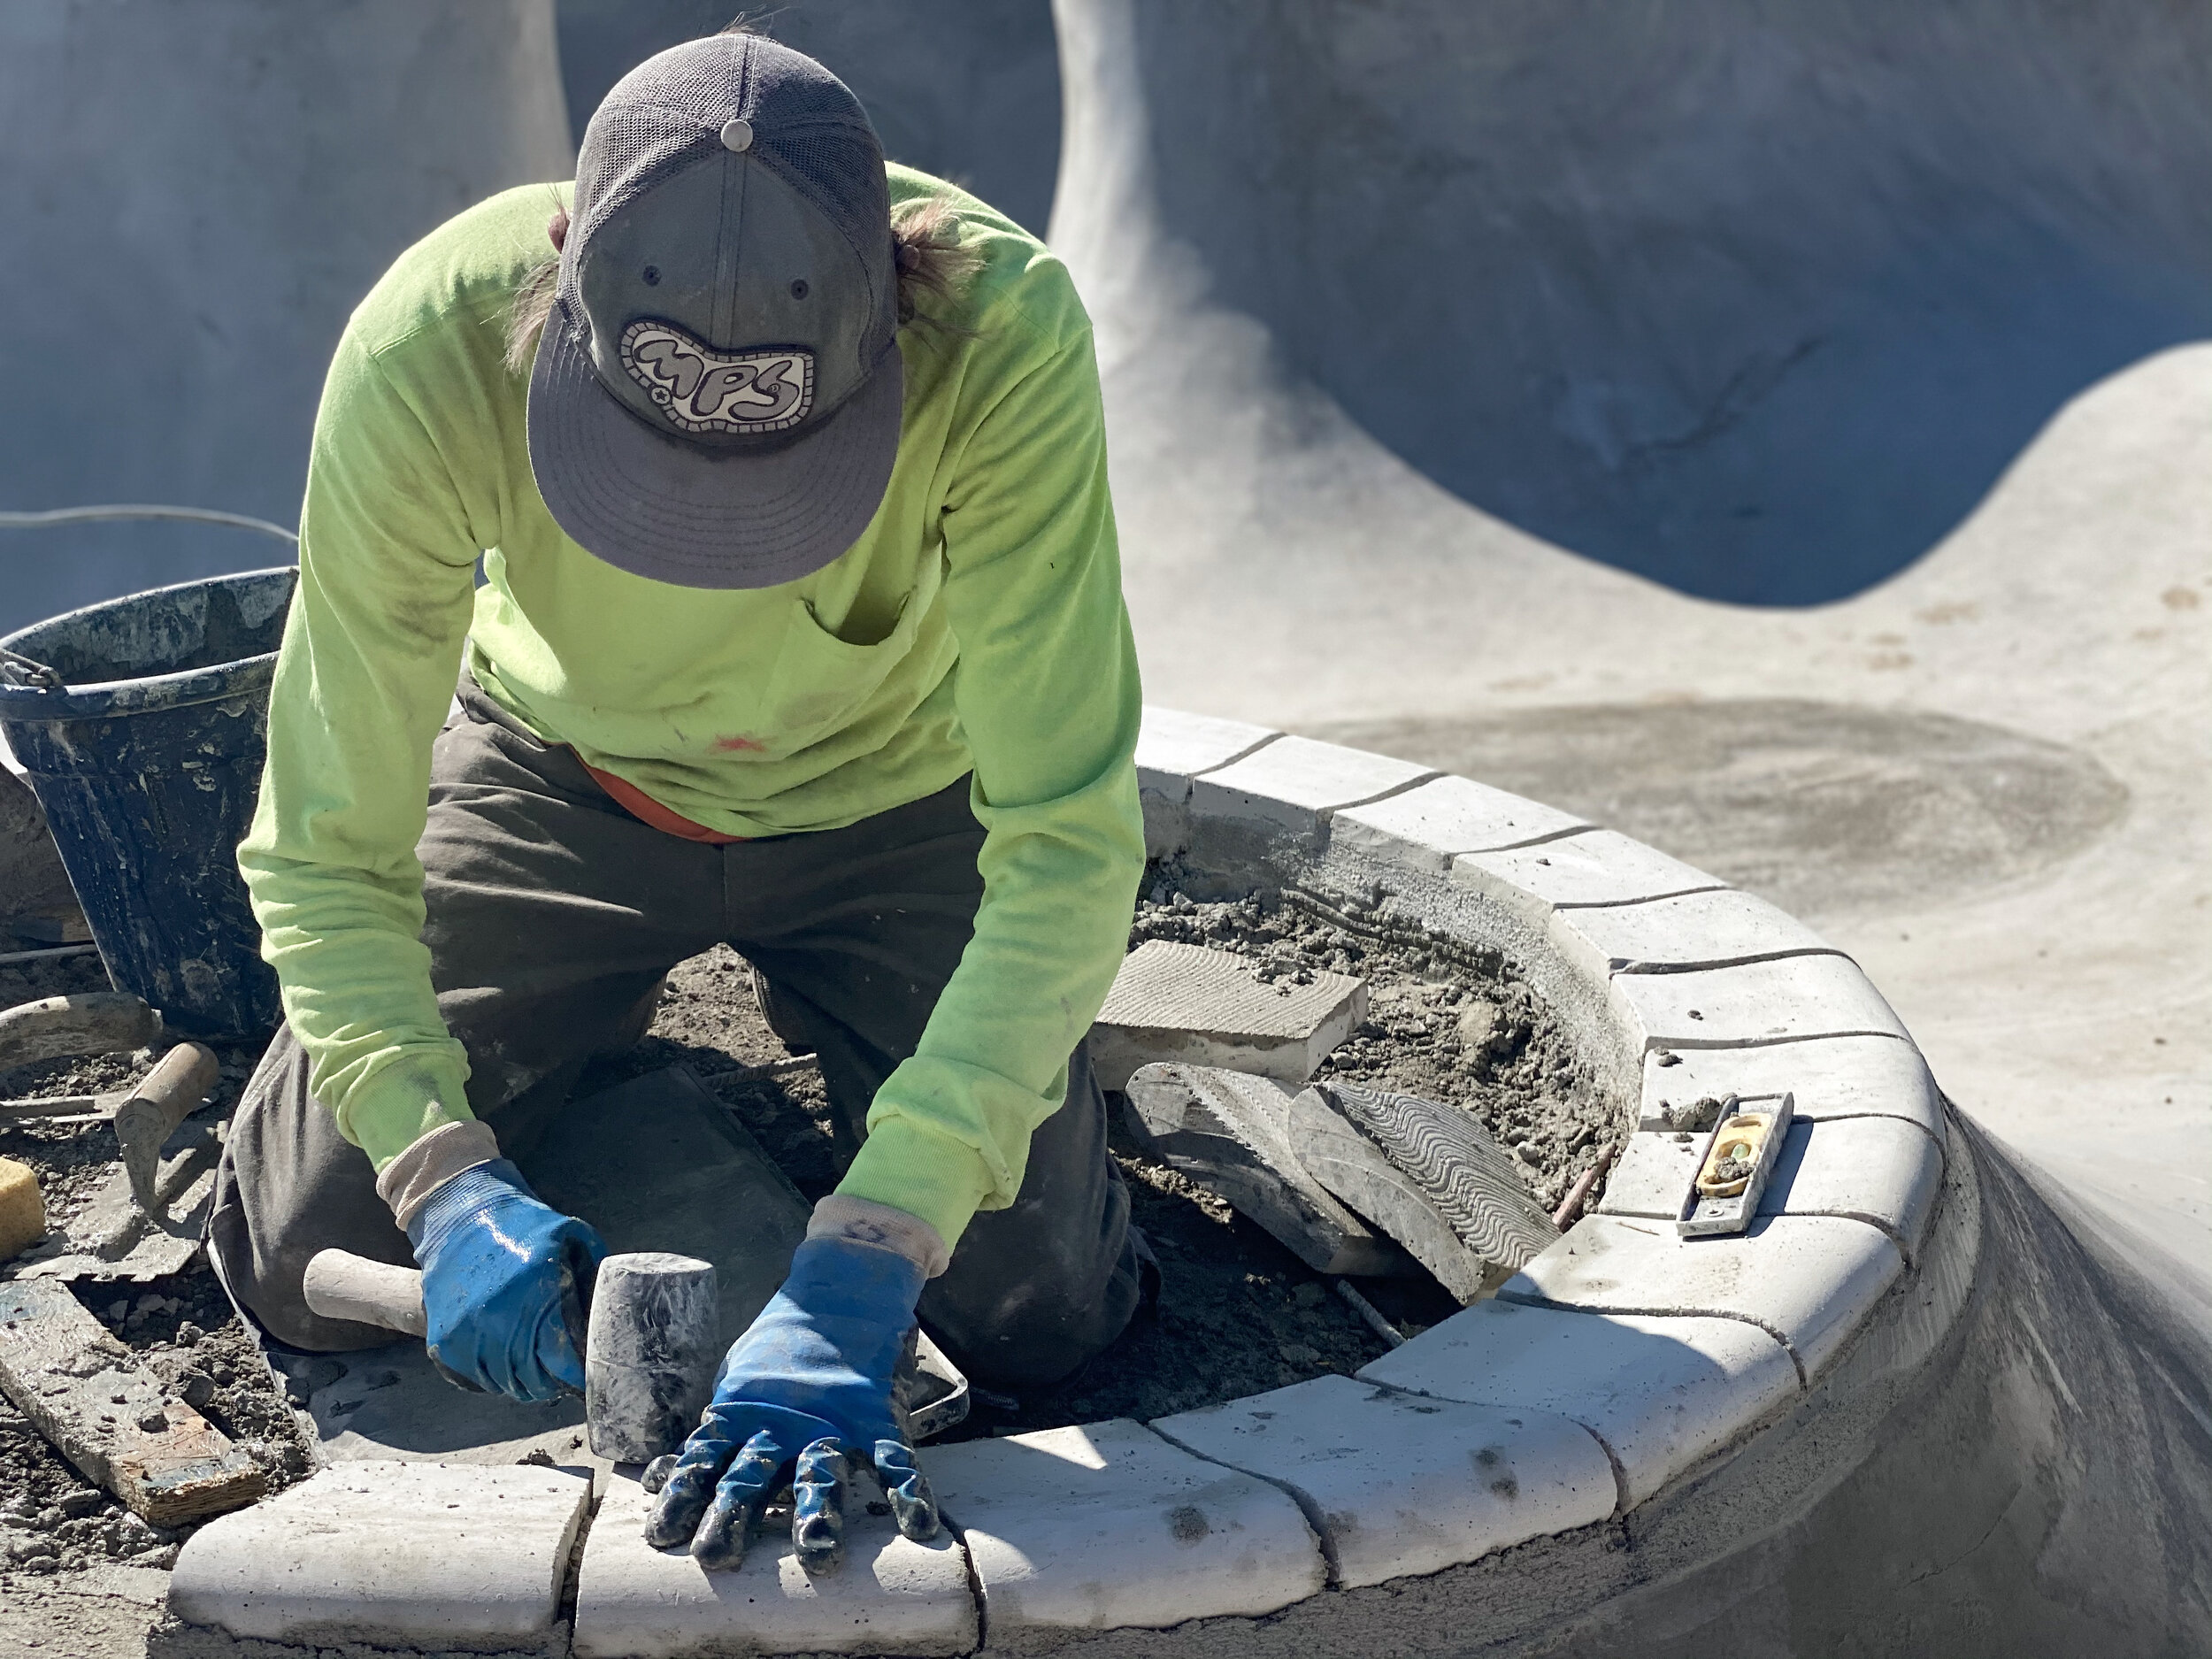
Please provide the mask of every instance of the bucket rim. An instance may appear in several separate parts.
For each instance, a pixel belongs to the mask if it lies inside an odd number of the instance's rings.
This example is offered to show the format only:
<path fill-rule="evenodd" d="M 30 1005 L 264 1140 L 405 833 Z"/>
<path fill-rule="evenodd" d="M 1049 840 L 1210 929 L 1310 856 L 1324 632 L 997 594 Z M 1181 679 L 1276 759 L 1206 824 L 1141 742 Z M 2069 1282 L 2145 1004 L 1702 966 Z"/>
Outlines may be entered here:
<path fill-rule="evenodd" d="M 188 707 L 257 688 L 272 680 L 278 651 L 273 650 L 225 663 L 161 674 L 50 688 L 0 683 L 0 724 L 41 723 L 107 718 L 161 709 Z M 0 650 L 12 651 L 26 635 L 58 624 L 164 594 L 288 574 L 297 580 L 297 565 L 288 565 L 204 577 L 119 595 L 54 615 L 0 636 Z"/>

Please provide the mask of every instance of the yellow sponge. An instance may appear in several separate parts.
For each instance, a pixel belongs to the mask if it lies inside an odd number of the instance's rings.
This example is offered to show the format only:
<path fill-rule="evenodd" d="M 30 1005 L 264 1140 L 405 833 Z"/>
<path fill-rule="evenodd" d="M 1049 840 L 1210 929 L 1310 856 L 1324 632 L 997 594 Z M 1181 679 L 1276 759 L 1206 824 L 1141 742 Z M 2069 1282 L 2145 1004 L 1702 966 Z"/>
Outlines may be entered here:
<path fill-rule="evenodd" d="M 10 1259 L 45 1237 L 47 1230 L 41 1191 L 35 1175 L 28 1166 L 16 1160 L 0 1158 L 0 1262 Z"/>

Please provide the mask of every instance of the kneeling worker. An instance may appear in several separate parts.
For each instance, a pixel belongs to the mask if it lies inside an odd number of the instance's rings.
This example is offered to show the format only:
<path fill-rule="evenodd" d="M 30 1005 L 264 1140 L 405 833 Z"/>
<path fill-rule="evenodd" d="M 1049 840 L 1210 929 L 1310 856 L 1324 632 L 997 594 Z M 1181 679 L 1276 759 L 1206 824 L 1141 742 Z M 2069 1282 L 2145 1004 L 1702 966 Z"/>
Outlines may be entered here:
<path fill-rule="evenodd" d="M 672 48 L 628 74 L 589 123 L 572 196 L 531 186 L 465 211 L 403 255 L 351 318 L 332 366 L 311 449 L 296 598 L 277 670 L 260 809 L 240 855 L 288 1018 L 242 1101 L 221 1167 L 210 1246 L 234 1300 L 278 1343 L 328 1352 L 389 1340 L 304 1307 L 303 1269 L 325 1247 L 420 1267 L 433 1355 L 458 1379 L 526 1401 L 582 1386 L 581 1333 L 564 1324 L 561 1292 L 604 1253 L 591 1226 L 540 1202 L 511 1161 L 561 1108 L 587 1060 L 636 1041 L 672 965 L 725 941 L 754 964 L 772 1025 L 818 1053 L 850 1166 L 818 1207 L 781 1290 L 726 1357 L 708 1412 L 655 1506 L 649 1536 L 732 1565 L 763 1501 L 797 1463 L 818 1521 L 839 1450 L 879 1466 L 913 1536 L 936 1523 L 891 1408 L 892 1371 L 918 1314 L 979 1380 L 1019 1389 L 1062 1379 L 1121 1333 L 1154 1271 L 1107 1149 L 1104 1109 L 1082 1041 L 1121 959 L 1144 854 L 1133 762 L 1141 692 L 1119 583 L 1092 334 L 1064 268 L 1014 225 L 948 184 L 887 163 L 847 88 L 804 55 L 737 32 Z"/>

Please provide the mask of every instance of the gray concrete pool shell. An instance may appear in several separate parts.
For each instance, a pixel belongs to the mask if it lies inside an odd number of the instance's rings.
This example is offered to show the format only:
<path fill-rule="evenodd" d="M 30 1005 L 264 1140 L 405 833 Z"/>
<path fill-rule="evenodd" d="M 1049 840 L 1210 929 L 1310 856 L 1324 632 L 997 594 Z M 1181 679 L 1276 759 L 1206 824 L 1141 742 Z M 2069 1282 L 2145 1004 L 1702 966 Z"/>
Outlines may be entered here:
<path fill-rule="evenodd" d="M 2131 1271 L 1941 1098 L 1905 1030 L 1853 964 L 1787 916 L 1624 837 L 1463 779 L 1247 725 L 1148 710 L 1139 757 L 1149 849 L 1232 887 L 1292 886 L 1348 911 L 1417 924 L 1506 957 L 1574 1028 L 1601 1086 L 1649 1125 L 1661 1098 L 1789 1087 L 1804 1124 L 1749 1235 L 1682 1241 L 1628 1180 L 1499 1292 L 1364 1369 L 1151 1423 L 1116 1422 L 926 1451 L 955 1537 L 929 1552 L 886 1534 L 818 1594 L 784 1552 L 757 1548 L 741 1574 L 714 1582 L 637 1540 L 634 1480 L 605 1474 L 575 1581 L 573 1652 L 604 1658 L 726 1651 L 1367 1654 L 2176 1653 L 2211 1641 L 2207 1356 Z M 219 1628 L 251 1599 L 252 1552 L 217 1550 L 211 1527 L 179 1562 L 172 1611 Z"/>

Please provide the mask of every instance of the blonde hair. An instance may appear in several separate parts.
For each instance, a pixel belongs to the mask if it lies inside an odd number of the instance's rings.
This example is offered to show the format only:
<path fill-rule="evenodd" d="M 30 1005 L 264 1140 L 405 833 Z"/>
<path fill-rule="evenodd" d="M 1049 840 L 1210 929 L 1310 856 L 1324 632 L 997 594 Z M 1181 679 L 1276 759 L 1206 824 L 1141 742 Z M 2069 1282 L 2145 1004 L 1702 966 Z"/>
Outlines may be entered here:
<path fill-rule="evenodd" d="M 901 326 L 921 324 L 956 335 L 968 335 L 972 330 L 923 311 L 922 302 L 955 300 L 981 265 L 981 257 L 960 242 L 958 217 L 947 202 L 933 198 L 907 201 L 893 208 L 889 227 L 897 279 L 896 315 Z M 565 207 L 557 207 L 547 228 L 556 253 L 530 268 L 518 283 L 510 312 L 503 357 L 509 370 L 519 375 L 530 372 L 541 334 L 554 305 L 562 248 L 570 218 Z"/>

